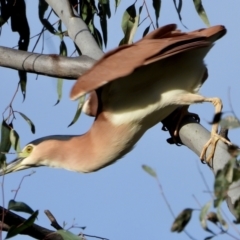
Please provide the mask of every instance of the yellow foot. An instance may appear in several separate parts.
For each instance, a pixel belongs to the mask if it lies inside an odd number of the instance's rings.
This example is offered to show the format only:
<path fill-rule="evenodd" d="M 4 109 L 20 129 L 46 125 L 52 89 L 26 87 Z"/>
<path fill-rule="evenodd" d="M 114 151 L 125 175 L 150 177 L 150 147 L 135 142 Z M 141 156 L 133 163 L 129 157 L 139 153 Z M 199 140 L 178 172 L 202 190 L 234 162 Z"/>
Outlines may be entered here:
<path fill-rule="evenodd" d="M 204 146 L 200 156 L 200 160 L 204 163 L 207 163 L 209 165 L 211 159 L 213 159 L 217 143 L 220 140 L 229 145 L 232 145 L 232 143 L 223 137 L 218 134 L 214 133 L 212 135 L 211 133 L 211 138 L 209 140 Z M 208 149 L 211 144 L 211 151 L 207 158 L 206 159 L 206 155 L 207 149 Z"/>

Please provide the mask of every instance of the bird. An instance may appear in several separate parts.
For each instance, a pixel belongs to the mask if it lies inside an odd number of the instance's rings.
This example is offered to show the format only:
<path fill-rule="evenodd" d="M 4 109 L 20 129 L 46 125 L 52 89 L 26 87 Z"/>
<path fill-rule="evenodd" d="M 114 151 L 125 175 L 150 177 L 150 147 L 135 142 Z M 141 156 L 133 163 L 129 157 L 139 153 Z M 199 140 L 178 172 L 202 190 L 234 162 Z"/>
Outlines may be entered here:
<path fill-rule="evenodd" d="M 71 100 L 75 100 L 89 93 L 89 99 L 84 103 L 83 110 L 87 114 L 95 117 L 93 124 L 87 132 L 81 135 L 55 135 L 43 137 L 28 143 L 18 154 L 17 158 L 8 164 L 0 171 L 1 175 L 33 167 L 46 166 L 58 168 L 84 173 L 94 172 L 114 163 L 132 150 L 135 145 L 148 129 L 160 122 L 177 108 L 182 106 L 182 116 L 188 114 L 188 108 L 191 104 L 208 102 L 214 105 L 216 114 L 222 111 L 222 101 L 215 97 L 204 97 L 197 92 L 208 77 L 207 67 L 204 62 L 204 58 L 213 46 L 214 42 L 226 34 L 226 27 L 219 25 L 201 29 L 185 33 L 179 30 L 176 24 L 168 24 L 153 31 L 135 43 L 120 46 L 108 52 L 85 73 L 78 78 L 71 91 L 70 96 Z M 200 158 L 208 163 L 214 155 L 214 151 L 218 140 L 231 144 L 227 140 L 217 134 L 218 130 L 218 124 L 214 122 L 211 132 L 211 137 L 203 148 Z M 206 152 L 210 145 L 212 150 L 210 155 L 206 160 Z M 174 135 L 178 134 L 179 130 L 177 126 Z"/>

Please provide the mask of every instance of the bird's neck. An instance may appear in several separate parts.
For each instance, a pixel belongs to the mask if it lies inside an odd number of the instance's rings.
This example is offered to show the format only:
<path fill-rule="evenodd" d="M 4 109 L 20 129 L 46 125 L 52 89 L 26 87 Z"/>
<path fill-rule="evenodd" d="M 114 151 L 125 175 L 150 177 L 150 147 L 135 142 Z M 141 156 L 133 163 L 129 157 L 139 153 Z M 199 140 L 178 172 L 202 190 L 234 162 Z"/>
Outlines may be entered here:
<path fill-rule="evenodd" d="M 76 171 L 83 172 L 89 172 L 96 171 L 106 166 L 111 164 L 129 152 L 142 135 L 141 131 L 137 130 L 138 126 L 124 124 L 117 126 L 111 123 L 111 122 L 103 112 L 97 118 L 90 130 L 86 134 L 79 136 L 75 137 L 71 139 L 73 148 L 75 149 L 71 149 L 72 160 L 68 159 L 72 164 L 71 169 Z"/>

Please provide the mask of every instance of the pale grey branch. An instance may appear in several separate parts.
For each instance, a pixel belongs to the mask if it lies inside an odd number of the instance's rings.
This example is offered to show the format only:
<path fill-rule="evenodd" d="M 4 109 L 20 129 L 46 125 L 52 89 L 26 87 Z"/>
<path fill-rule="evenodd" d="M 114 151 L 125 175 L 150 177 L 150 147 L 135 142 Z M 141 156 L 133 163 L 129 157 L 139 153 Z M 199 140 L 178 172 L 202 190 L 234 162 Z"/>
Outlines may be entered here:
<path fill-rule="evenodd" d="M 62 21 L 66 27 L 68 31 L 68 33 L 72 40 L 74 41 L 81 51 L 83 55 L 86 55 L 92 58 L 97 60 L 101 58 L 103 56 L 103 52 L 101 50 L 98 46 L 92 35 L 88 29 L 88 28 L 84 22 L 81 18 L 77 16 L 77 14 L 72 8 L 68 0 L 46 0 L 47 3 L 51 6 Z"/>
<path fill-rule="evenodd" d="M 89 69 L 95 62 L 95 60 L 91 58 L 86 56 L 74 57 L 65 57 L 53 54 L 48 55 L 32 53 L 13 49 L 5 47 L 0 47 L 0 66 L 14 69 L 21 70 L 42 75 L 67 79 L 76 79 Z"/>
<path fill-rule="evenodd" d="M 182 126 L 180 130 L 180 136 L 181 140 L 183 143 L 185 145 L 191 150 L 199 156 L 205 143 L 209 140 L 210 136 L 210 132 L 207 130 L 201 125 L 197 123 L 193 120 L 188 119 Z M 220 141 L 219 141 L 217 145 L 212 164 L 212 169 L 214 173 L 215 174 L 216 174 L 218 170 L 222 169 L 225 165 L 232 157 L 228 152 L 227 149 L 227 145 Z M 230 186 L 230 190 L 228 192 L 228 197 L 227 201 L 229 209 L 234 216 L 236 216 L 235 212 L 234 211 L 233 205 L 238 198 L 239 200 L 240 194 L 240 181 L 236 182 L 235 182 Z M 208 154 L 210 148 L 207 153 Z"/>

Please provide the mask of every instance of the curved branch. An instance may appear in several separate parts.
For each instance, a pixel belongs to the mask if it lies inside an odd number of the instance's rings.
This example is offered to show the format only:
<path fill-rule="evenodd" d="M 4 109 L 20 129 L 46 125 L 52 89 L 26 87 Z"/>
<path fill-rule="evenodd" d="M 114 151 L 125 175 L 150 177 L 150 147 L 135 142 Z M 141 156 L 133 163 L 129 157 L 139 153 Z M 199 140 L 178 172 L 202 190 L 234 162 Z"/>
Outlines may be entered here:
<path fill-rule="evenodd" d="M 84 22 L 81 18 L 77 16 L 77 14 L 72 8 L 68 0 L 46 0 L 47 3 L 51 6 L 67 28 L 69 36 L 77 45 L 81 51 L 83 55 L 86 55 L 92 58 L 97 60 L 101 58 L 103 56 L 103 52 L 102 51 L 97 44 L 85 23 Z"/>
<path fill-rule="evenodd" d="M 65 57 L 53 54 L 48 55 L 46 54 L 39 54 L 22 51 L 9 48 L 5 47 L 0 47 L 0 66 L 25 71 L 42 75 L 67 79 L 76 79 L 89 69 L 96 61 L 89 57 L 83 55 L 79 57 Z"/>

